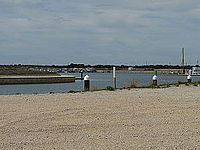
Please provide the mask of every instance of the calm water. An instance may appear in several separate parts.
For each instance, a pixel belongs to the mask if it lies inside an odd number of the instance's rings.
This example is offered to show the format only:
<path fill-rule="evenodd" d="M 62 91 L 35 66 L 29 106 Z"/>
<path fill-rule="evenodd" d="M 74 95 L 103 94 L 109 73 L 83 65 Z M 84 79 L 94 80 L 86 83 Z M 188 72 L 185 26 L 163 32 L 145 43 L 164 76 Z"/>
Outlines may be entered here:
<path fill-rule="evenodd" d="M 52 84 L 36 84 L 16 85 L 0 85 L 0 95 L 16 94 L 20 93 L 23 94 L 27 94 L 46 93 L 53 92 L 58 93 L 67 92 L 71 90 L 77 91 L 78 90 L 82 90 L 83 88 L 83 81 L 78 80 L 74 83 L 70 83 Z M 150 85 L 151 83 L 152 78 L 153 74 L 144 74 L 124 73 L 118 73 L 117 76 L 117 86 L 118 88 L 126 86 L 129 83 L 134 80 L 137 84 L 138 86 L 145 85 Z M 97 89 L 104 88 L 108 86 L 112 86 L 112 73 L 86 73 L 90 76 L 91 80 L 91 88 L 93 89 Z M 158 75 L 158 84 L 172 83 L 176 83 L 179 81 L 186 81 L 186 76 L 168 75 Z M 193 77 L 193 81 L 200 81 L 200 76 L 195 76 L 197 77 Z M 81 74 L 67 74 L 69 75 L 73 75 L 78 77 Z"/>

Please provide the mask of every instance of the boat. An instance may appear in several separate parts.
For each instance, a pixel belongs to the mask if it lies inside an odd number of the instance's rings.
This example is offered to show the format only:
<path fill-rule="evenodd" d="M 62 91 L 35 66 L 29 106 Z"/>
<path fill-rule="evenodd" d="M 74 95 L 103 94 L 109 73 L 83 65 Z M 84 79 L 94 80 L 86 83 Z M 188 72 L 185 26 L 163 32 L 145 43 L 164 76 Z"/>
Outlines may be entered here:
<path fill-rule="evenodd" d="M 200 76 L 200 67 L 192 67 L 192 69 L 190 69 L 188 73 L 186 75 L 196 76 Z"/>

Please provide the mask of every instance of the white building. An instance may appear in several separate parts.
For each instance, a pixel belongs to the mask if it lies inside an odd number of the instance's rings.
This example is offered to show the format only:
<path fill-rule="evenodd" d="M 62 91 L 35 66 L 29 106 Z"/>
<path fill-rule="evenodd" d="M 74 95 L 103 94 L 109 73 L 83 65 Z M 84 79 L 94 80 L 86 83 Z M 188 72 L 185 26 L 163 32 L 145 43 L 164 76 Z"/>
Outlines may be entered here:
<path fill-rule="evenodd" d="M 192 67 L 192 74 L 195 75 L 200 75 L 200 67 Z"/>

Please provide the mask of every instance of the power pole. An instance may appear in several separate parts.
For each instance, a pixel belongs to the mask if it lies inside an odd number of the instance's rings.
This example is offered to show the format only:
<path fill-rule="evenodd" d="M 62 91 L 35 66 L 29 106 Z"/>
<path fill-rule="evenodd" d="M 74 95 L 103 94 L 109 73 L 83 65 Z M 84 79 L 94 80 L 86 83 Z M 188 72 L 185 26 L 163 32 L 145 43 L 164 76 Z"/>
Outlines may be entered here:
<path fill-rule="evenodd" d="M 181 63 L 182 69 L 182 73 L 185 74 L 185 66 L 184 68 L 185 64 L 185 50 L 186 49 L 182 48 L 182 54 Z"/>

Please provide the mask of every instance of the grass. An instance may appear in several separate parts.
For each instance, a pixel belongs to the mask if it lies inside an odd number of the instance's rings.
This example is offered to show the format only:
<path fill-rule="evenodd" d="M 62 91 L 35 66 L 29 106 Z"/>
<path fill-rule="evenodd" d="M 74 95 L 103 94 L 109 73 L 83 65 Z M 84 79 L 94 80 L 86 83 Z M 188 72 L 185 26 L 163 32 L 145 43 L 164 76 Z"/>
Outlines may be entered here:
<path fill-rule="evenodd" d="M 77 91 L 71 90 L 67 92 L 70 93 L 76 93 L 81 91 Z"/>
<path fill-rule="evenodd" d="M 173 84 L 177 87 L 179 87 L 181 85 L 177 83 Z"/>
<path fill-rule="evenodd" d="M 196 83 L 193 83 L 194 86 L 198 86 L 200 84 Z"/>
<path fill-rule="evenodd" d="M 189 83 L 185 83 L 185 86 L 189 86 L 191 84 Z"/>

